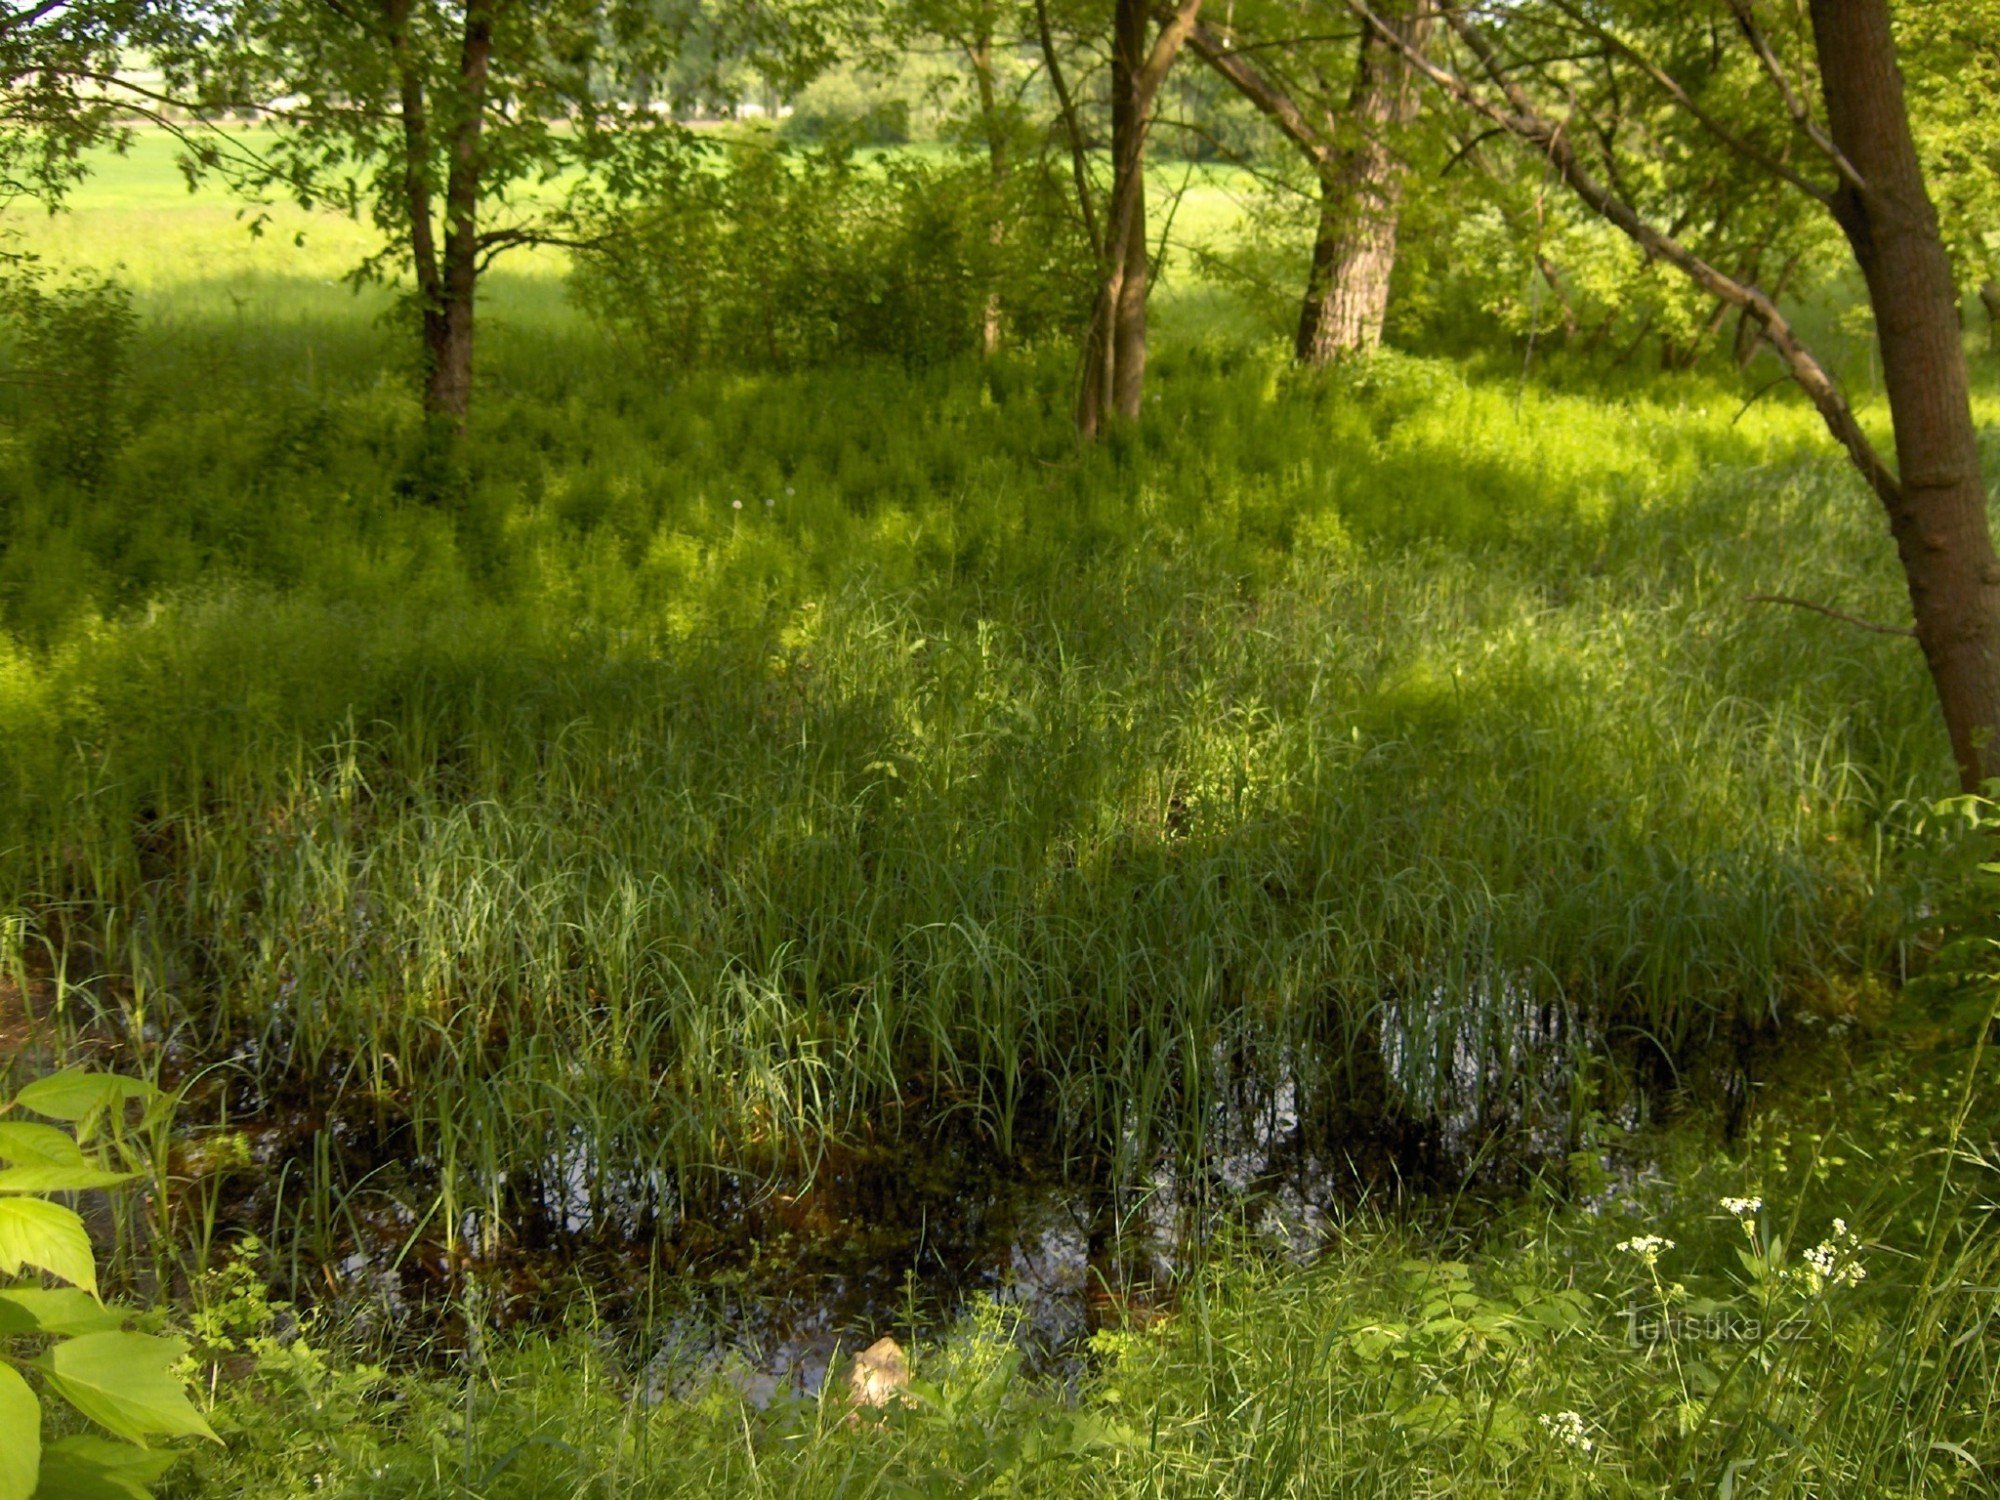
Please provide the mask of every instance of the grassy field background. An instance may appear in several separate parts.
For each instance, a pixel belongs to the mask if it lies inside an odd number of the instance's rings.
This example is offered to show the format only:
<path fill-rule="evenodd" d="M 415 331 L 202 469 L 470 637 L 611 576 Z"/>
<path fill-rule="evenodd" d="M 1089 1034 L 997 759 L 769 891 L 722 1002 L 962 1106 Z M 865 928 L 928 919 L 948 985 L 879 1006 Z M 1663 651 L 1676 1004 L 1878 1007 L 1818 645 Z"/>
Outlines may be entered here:
<path fill-rule="evenodd" d="M 1973 1492 L 1992 1453 L 1988 1246 L 1978 1195 L 1931 1153 L 1947 1141 L 1979 1181 L 1986 1100 L 1952 1057 L 1923 1073 L 1826 1035 L 1882 1023 L 1964 887 L 1962 827 L 1935 807 L 1951 768 L 1914 649 L 1746 595 L 1795 594 L 1886 621 L 1907 613 L 1882 522 L 1801 401 L 1730 376 L 1521 378 L 1408 355 L 1308 378 L 1190 275 L 1164 287 L 1145 425 L 1088 453 L 1068 433 L 1070 351 L 1029 347 L 985 364 L 666 374 L 568 309 L 557 256 L 514 262 L 491 283 L 466 480 L 444 504 L 412 499 L 421 425 L 389 296 L 340 284 L 368 245 L 354 225 L 283 211 L 253 240 L 226 198 L 188 194 L 151 136 L 21 244 L 132 288 L 139 325 L 99 456 L 80 470 L 64 391 L 12 385 L 0 467 L 0 825 L 15 1022 L 43 1044 L 184 1082 L 208 1067 L 183 1123 L 220 1130 L 335 1101 L 346 1135 L 276 1164 L 245 1145 L 180 1158 L 169 1233 L 210 1361 L 229 1449 L 182 1482 L 263 1493 L 1649 1493 L 1668 1483 L 1761 1494 Z M 644 1324 L 485 1340 L 471 1291 L 433 1356 L 380 1374 L 337 1321 L 297 1328 L 266 1297 L 322 1300 L 374 1215 L 402 1226 L 418 1255 L 494 1264 L 583 1161 L 588 1233 L 672 1224 L 890 1135 L 967 1130 L 1010 1165 L 1140 1196 L 1160 1165 L 1198 1174 L 1222 1120 L 1279 1103 L 1331 1154 L 1388 1119 L 1427 1150 L 1503 1159 L 1515 1197 L 1471 1240 L 1448 1206 L 1396 1191 L 1408 1152 L 1357 1163 L 1318 1270 L 1227 1243 L 1152 1316 L 1104 1333 L 1079 1387 L 1022 1376 L 1001 1304 L 925 1341 L 933 1400 L 857 1429 L 824 1401 L 746 1409 L 722 1385 L 651 1407 Z M 1631 1298 L 1803 1314 L 1811 1336 L 1709 1348 L 1627 1340 Z M 1779 1277 L 1839 1212 L 1869 1235 L 1867 1287 Z M 1192 233 L 1230 232 L 1230 184 L 1211 172 L 1182 214 Z M 256 1171 L 279 1176 L 252 1226 L 222 1212 Z M 1683 1246 L 1661 1275 L 1617 1243 L 1651 1231 Z M 1715 1198 L 1761 1192 L 1773 1205 L 1748 1239 Z M 1835 1182 L 1830 1160 L 1915 1163 Z M 1766 1084 L 1790 1112 L 1742 1106 Z"/>

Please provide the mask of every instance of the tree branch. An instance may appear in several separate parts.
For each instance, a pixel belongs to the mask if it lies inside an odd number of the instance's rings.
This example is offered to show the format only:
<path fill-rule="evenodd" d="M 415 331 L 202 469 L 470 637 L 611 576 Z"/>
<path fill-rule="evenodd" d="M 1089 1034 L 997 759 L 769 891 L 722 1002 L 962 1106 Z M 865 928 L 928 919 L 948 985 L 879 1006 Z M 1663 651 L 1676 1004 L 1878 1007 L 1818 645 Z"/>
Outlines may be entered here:
<path fill-rule="evenodd" d="M 1324 132 L 1315 129 L 1293 98 L 1206 26 L 1197 24 L 1187 36 L 1188 47 L 1276 126 L 1316 166 L 1325 164 L 1334 154 L 1334 145 Z"/>
<path fill-rule="evenodd" d="M 1745 597 L 1745 604 L 1774 604 L 1804 609 L 1869 632 L 1913 639 L 1918 638 L 1918 632 L 1913 628 L 1876 623 L 1819 603 L 1791 596 L 1756 594 Z"/>
<path fill-rule="evenodd" d="M 1867 193 L 1868 183 L 1823 128 L 1813 120 L 1808 105 L 1793 87 L 1773 49 L 1756 21 L 1751 0 L 1725 0 L 1766 75 L 1771 79 L 1788 113 L 1804 137 L 1831 162 L 1842 181 L 1857 192 Z"/>
<path fill-rule="evenodd" d="M 1515 81 L 1502 81 L 1503 100 L 1495 100 L 1407 43 L 1362 0 L 1347 0 L 1348 6 L 1409 60 L 1412 67 L 1460 102 L 1535 147 L 1580 198 L 1649 255 L 1669 263 L 1714 296 L 1744 310 L 1763 329 L 1766 338 L 1875 493 L 1893 513 L 1902 504 L 1902 483 L 1865 434 L 1840 386 L 1801 340 L 1769 295 L 1726 274 L 1645 219 L 1627 201 L 1588 172 L 1571 143 L 1565 126 L 1543 116 Z M 1439 7 L 1446 22 L 1492 77 L 1496 65 L 1493 47 L 1456 5 Z"/>
<path fill-rule="evenodd" d="M 1040 46 L 1059 105 L 1059 111 L 1070 147 L 1077 194 L 1086 236 L 1092 248 L 1094 258 L 1101 260 L 1104 253 L 1104 244 L 1098 230 L 1088 171 L 1087 153 L 1073 97 L 1062 72 L 1048 15 L 1047 0 L 1036 0 L 1036 14 Z"/>

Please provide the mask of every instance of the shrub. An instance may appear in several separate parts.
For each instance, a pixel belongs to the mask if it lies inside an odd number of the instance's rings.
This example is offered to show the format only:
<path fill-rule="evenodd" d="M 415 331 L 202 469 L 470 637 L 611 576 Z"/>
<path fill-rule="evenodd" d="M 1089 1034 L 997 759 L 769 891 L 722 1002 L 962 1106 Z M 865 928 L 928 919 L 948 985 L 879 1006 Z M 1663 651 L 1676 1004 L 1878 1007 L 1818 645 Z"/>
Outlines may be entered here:
<path fill-rule="evenodd" d="M 1076 326 L 1088 290 L 1087 249 L 1064 216 L 1054 180 L 1024 169 L 998 188 L 981 167 L 859 156 L 846 139 L 804 152 L 766 139 L 727 146 L 722 171 L 711 160 L 691 159 L 645 207 L 609 216 L 600 227 L 602 247 L 582 261 L 572 286 L 591 315 L 637 338 L 654 360 L 674 368 L 709 365 L 788 370 L 862 356 L 886 356 L 914 365 L 931 364 L 978 348 L 990 289 L 1006 288 L 1005 316 L 1013 337 L 1023 341 Z"/>
<path fill-rule="evenodd" d="M 14 421 L 29 460 L 44 474 L 60 475 L 88 488 L 98 482 L 124 434 L 124 391 L 136 318 L 128 291 L 112 281 L 55 282 L 31 265 L 18 265 L 0 283 L 0 402 Z"/>

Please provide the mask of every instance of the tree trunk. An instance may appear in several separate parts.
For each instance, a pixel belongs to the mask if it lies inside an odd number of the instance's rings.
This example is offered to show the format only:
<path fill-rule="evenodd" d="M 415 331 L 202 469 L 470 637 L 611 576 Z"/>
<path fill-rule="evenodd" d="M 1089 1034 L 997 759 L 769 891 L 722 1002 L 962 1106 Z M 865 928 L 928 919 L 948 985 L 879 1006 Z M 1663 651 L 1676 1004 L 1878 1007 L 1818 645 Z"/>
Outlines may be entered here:
<path fill-rule="evenodd" d="M 989 245 L 995 258 L 983 312 L 982 349 L 989 358 L 998 352 L 1002 342 L 1004 323 L 1000 260 L 1006 244 L 1005 193 L 1011 167 L 1007 123 L 1000 113 L 993 56 L 993 35 L 990 15 L 981 14 L 980 28 L 966 46 L 977 89 L 983 130 L 986 137 L 993 208 L 988 228 Z"/>
<path fill-rule="evenodd" d="M 1320 366 L 1345 356 L 1374 351 L 1381 342 L 1396 259 L 1405 171 L 1396 137 L 1416 118 L 1420 102 L 1415 77 L 1403 50 L 1387 43 L 1373 28 L 1363 27 L 1346 128 L 1358 137 L 1320 162 L 1320 218 L 1296 344 L 1299 361 Z M 1435 23 L 1427 0 L 1401 0 L 1378 11 L 1410 48 L 1422 50 Z"/>
<path fill-rule="evenodd" d="M 444 246 L 434 305 L 426 313 L 427 374 L 424 400 L 427 415 L 447 423 L 453 432 L 463 433 L 469 414 L 472 381 L 476 293 L 479 270 L 478 212 L 481 189 L 481 142 L 491 62 L 494 0 L 470 0 L 465 9 L 446 194 Z"/>
<path fill-rule="evenodd" d="M 1992 541 L 1958 318 L 1954 277 L 1915 151 L 1894 46 L 1888 0 L 1811 0 L 1810 13 L 1833 143 L 1851 166 L 1836 197 L 1835 211 L 1869 287 L 1898 454 L 1899 482 L 1883 496 L 1908 584 L 1918 636 L 1934 681 L 1964 788 L 1976 791 L 1990 770 L 2000 769 L 2000 566 Z"/>
<path fill-rule="evenodd" d="M 2000 353 L 2000 281 L 1989 279 L 1982 281 L 1978 290 L 1980 299 L 1989 321 L 1989 347 L 1992 353 Z"/>
<path fill-rule="evenodd" d="M 1145 0 L 1116 0 L 1110 86 L 1112 115 L 1112 188 L 1100 257 L 1101 277 L 1088 335 L 1077 414 L 1078 433 L 1088 440 L 1098 437 L 1108 415 L 1137 418 L 1143 393 L 1147 275 L 1144 163 L 1148 100 L 1143 95 L 1141 75 L 1146 61 L 1149 8 Z"/>
<path fill-rule="evenodd" d="M 418 300 L 426 413 L 433 414 L 433 382 L 448 342 L 444 280 L 440 264 L 433 213 L 431 174 L 431 136 L 428 103 L 411 33 L 411 0 L 385 0 L 383 11 L 386 33 L 398 80 L 400 120 L 404 147 L 404 200 Z"/>

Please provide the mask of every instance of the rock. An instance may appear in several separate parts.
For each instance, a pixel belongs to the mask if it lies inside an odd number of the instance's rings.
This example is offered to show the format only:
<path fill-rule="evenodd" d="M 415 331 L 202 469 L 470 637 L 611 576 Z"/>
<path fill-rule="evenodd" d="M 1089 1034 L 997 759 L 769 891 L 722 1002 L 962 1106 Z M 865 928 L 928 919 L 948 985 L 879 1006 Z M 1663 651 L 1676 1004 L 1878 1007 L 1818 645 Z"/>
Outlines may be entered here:
<path fill-rule="evenodd" d="M 881 1408 L 901 1398 L 911 1379 L 906 1353 L 893 1338 L 883 1337 L 857 1356 L 850 1372 L 851 1398 L 857 1405 Z"/>

